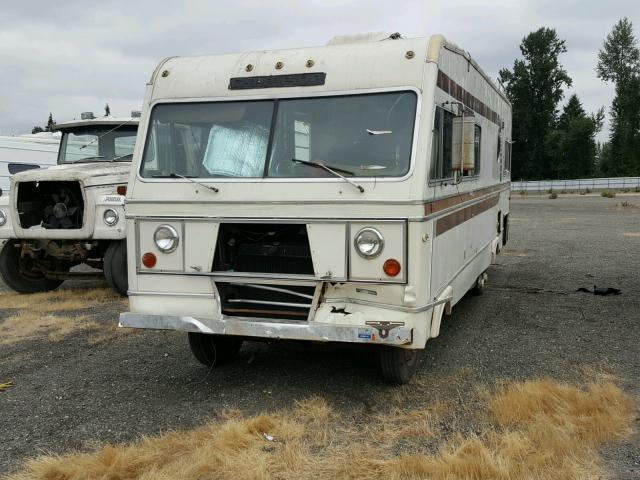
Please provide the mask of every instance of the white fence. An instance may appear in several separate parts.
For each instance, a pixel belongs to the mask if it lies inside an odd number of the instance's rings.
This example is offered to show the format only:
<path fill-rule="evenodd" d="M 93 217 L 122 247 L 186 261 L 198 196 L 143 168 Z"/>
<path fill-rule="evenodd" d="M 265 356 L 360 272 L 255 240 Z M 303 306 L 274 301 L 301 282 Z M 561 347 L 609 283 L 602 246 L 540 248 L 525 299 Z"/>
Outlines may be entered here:
<path fill-rule="evenodd" d="M 537 191 L 541 192 L 550 190 L 561 191 L 603 190 L 610 189 L 614 190 L 629 189 L 640 189 L 640 177 L 615 177 L 611 178 L 572 179 L 568 180 L 551 180 L 533 181 L 511 182 L 511 191 Z"/>

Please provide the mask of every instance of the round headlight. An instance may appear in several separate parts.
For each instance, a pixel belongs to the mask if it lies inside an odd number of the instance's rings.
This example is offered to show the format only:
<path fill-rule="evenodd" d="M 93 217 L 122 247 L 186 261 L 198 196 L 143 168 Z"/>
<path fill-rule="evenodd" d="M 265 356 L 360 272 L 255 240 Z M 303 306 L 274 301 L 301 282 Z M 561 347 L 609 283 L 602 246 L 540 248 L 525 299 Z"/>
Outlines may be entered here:
<path fill-rule="evenodd" d="M 104 223 L 108 226 L 112 226 L 116 224 L 117 223 L 119 219 L 119 215 L 118 214 L 115 210 L 111 209 L 106 209 L 103 215 L 103 219 Z"/>
<path fill-rule="evenodd" d="M 356 235 L 354 239 L 354 246 L 359 255 L 364 258 L 371 259 L 376 257 L 381 254 L 384 247 L 384 240 L 380 232 L 374 228 L 368 227 L 360 230 Z"/>
<path fill-rule="evenodd" d="M 7 216 L 5 211 L 1 209 L 0 210 L 0 226 L 4 226 L 6 224 L 7 220 Z"/>
<path fill-rule="evenodd" d="M 154 240 L 157 247 L 161 252 L 166 253 L 170 253 L 174 251 L 178 246 L 179 242 L 179 238 L 178 233 L 176 229 L 170 225 L 160 225 L 156 230 L 154 234 Z"/>

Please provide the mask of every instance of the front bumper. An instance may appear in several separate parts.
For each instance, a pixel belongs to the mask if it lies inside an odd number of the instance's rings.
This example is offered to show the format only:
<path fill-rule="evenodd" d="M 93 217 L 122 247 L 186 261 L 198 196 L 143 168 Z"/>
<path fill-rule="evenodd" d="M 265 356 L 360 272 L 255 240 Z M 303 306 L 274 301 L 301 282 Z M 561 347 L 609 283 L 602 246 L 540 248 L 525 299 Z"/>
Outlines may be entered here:
<path fill-rule="evenodd" d="M 120 326 L 136 328 L 180 330 L 180 331 L 274 339 L 304 340 L 308 341 L 361 343 L 393 345 L 410 345 L 413 340 L 413 328 L 402 326 L 395 327 L 386 332 L 382 332 L 377 328 L 366 325 L 361 326 L 328 324 L 313 322 L 304 322 L 222 316 L 219 320 L 207 318 L 199 319 L 188 316 L 156 315 L 127 312 L 120 314 Z"/>

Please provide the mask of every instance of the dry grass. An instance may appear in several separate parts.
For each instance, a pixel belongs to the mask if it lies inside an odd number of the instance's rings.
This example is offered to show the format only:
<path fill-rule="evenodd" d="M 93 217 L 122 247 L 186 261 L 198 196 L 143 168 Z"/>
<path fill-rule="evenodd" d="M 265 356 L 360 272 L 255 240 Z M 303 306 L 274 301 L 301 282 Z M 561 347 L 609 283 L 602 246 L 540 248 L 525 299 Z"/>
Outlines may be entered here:
<path fill-rule="evenodd" d="M 27 309 L 33 311 L 45 312 L 56 311 L 69 311 L 92 307 L 105 302 L 109 302 L 124 301 L 121 297 L 111 290 L 106 288 L 93 288 L 89 289 L 65 289 L 27 295 L 21 294 L 8 294 L 0 296 L 0 305 L 2 309 Z"/>
<path fill-rule="evenodd" d="M 53 341 L 58 340 L 71 333 L 81 329 L 99 327 L 96 323 L 88 320 L 86 316 L 73 316 L 48 314 L 28 312 L 24 311 L 6 318 L 0 326 L 0 345 L 14 343 L 25 340 L 31 339 L 36 337 L 41 338 L 45 337 Z"/>
<path fill-rule="evenodd" d="M 597 451 L 602 444 L 628 435 L 635 413 L 634 404 L 614 383 L 608 382 L 593 384 L 583 389 L 546 380 L 540 380 L 500 386 L 483 396 L 481 414 L 487 416 L 486 429 L 476 434 L 443 435 L 439 427 L 451 412 L 445 404 L 427 405 L 415 410 L 392 410 L 387 414 L 348 416 L 337 413 L 320 398 L 312 398 L 298 403 L 291 409 L 246 418 L 237 412 L 228 413 L 217 422 L 188 432 L 172 432 L 128 445 L 108 445 L 95 452 L 43 457 L 28 462 L 23 471 L 9 476 L 7 480 L 160 479 L 387 479 L 578 479 L 599 478 L 603 473 Z"/>
<path fill-rule="evenodd" d="M 1 295 L 0 300 L 0 307 L 4 310 L 11 310 L 11 314 L 0 322 L 0 345 L 14 343 L 36 337 L 40 338 L 45 336 L 51 340 L 57 340 L 79 329 L 96 328 L 97 324 L 89 320 L 87 316 L 72 313 L 107 303 L 123 302 L 122 298 L 110 290 L 102 288 L 95 289 L 70 289 L 27 295 L 13 294 Z"/>

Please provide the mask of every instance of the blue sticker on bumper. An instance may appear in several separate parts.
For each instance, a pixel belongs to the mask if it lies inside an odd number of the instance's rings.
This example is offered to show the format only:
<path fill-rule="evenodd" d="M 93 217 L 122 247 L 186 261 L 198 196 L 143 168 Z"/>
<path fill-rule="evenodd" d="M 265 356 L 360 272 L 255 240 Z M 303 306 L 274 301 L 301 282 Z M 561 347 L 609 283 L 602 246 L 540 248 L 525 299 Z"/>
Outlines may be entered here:
<path fill-rule="evenodd" d="M 366 329 L 358 329 L 358 338 L 361 339 L 365 339 L 369 340 L 372 338 L 372 334 L 370 330 Z"/>

